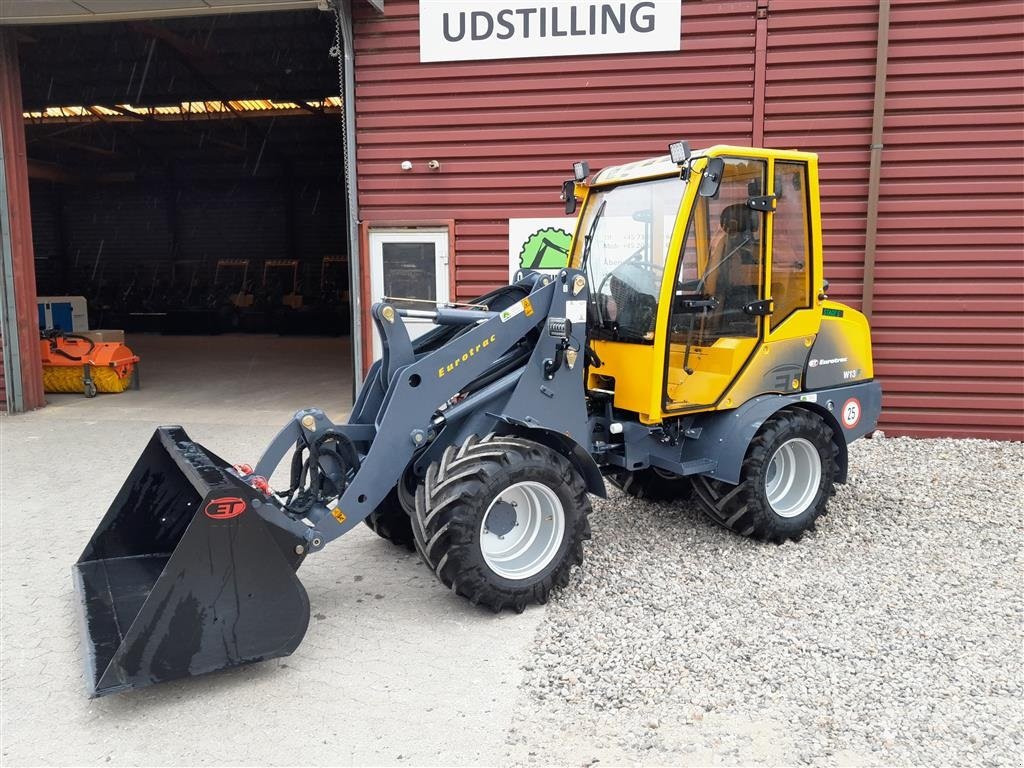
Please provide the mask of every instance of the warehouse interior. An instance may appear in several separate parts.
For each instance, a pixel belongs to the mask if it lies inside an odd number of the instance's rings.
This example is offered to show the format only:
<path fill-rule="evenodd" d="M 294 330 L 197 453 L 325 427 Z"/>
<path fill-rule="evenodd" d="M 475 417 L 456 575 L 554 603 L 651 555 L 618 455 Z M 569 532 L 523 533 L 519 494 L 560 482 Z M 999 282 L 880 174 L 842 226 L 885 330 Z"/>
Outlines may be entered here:
<path fill-rule="evenodd" d="M 21 27 L 17 30 L 25 126 L 37 291 L 39 296 L 85 296 L 90 329 L 123 329 L 147 366 L 147 353 L 162 356 L 157 370 L 186 360 L 200 336 L 233 335 L 217 344 L 247 357 L 273 345 L 277 366 L 328 354 L 339 370 L 348 370 L 350 316 L 344 164 L 338 62 L 328 54 L 334 42 L 334 14 L 304 10 L 272 13 L 243 13 L 159 20 Z"/>

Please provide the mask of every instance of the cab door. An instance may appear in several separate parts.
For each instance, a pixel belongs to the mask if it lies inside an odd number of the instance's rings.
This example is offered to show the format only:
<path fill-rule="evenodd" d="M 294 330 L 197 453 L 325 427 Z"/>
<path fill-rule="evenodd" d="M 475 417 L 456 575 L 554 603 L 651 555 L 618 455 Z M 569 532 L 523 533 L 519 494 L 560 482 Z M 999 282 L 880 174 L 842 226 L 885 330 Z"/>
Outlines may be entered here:
<path fill-rule="evenodd" d="M 763 221 L 765 215 L 747 206 L 748 199 L 766 194 L 770 164 L 766 158 L 725 157 L 724 174 L 715 198 L 695 197 L 677 268 L 675 294 L 669 317 L 664 403 L 665 414 L 715 408 L 755 352 L 764 333 L 765 319 L 748 311 L 749 305 L 765 298 L 766 250 Z M 685 301 L 700 297 L 714 304 L 695 312 Z"/>
<path fill-rule="evenodd" d="M 815 298 L 813 293 L 815 252 L 812 245 L 809 170 L 806 162 L 775 160 L 773 170 L 773 185 L 775 197 L 775 211 L 770 215 L 771 243 L 771 275 L 769 293 L 773 303 L 773 308 L 768 324 L 768 341 L 772 342 L 816 332 L 818 323 L 808 324 L 808 312 L 816 318 L 814 311 Z"/>
<path fill-rule="evenodd" d="M 730 387 L 721 403 L 721 407 L 735 407 L 752 398 L 767 393 L 793 394 L 804 389 L 803 376 L 809 353 L 821 322 L 814 287 L 820 280 L 815 272 L 821 266 L 820 237 L 814 226 L 818 213 L 812 206 L 817 199 L 817 188 L 812 188 L 817 172 L 808 160 L 774 158 L 771 162 L 771 187 L 774 198 L 774 211 L 764 215 L 767 262 L 766 298 L 771 300 L 771 313 L 764 318 L 764 340 L 750 364 Z"/>

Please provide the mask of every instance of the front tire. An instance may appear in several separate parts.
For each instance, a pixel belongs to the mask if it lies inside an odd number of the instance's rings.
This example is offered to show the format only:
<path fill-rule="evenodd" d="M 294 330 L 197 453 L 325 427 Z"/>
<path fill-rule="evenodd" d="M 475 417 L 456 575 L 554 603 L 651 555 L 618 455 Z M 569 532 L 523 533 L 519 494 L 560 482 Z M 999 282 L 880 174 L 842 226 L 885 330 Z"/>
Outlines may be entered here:
<path fill-rule="evenodd" d="M 415 542 L 412 528 L 411 517 L 414 506 L 414 490 L 409 487 L 415 482 L 410 479 L 410 472 L 406 471 L 398 483 L 369 515 L 364 519 L 364 523 L 380 537 L 411 552 L 415 550 Z"/>
<path fill-rule="evenodd" d="M 833 442 L 833 431 L 818 415 L 808 411 L 797 409 L 778 412 L 763 425 L 749 446 L 741 470 L 740 483 L 734 486 L 702 475 L 694 478 L 694 489 L 704 512 L 717 523 L 741 535 L 781 543 L 788 539 L 797 540 L 827 511 L 826 505 L 834 490 L 838 449 Z"/>
<path fill-rule="evenodd" d="M 515 437 L 489 435 L 481 439 L 473 435 L 460 446 L 451 446 L 428 468 L 424 483 L 417 488 L 413 530 L 417 551 L 442 583 L 475 604 L 484 605 L 497 612 L 507 607 L 522 612 L 529 603 L 546 603 L 552 588 L 567 584 L 572 566 L 583 561 L 583 541 L 590 538 L 589 516 L 591 507 L 582 477 L 564 456 L 541 444 Z"/>

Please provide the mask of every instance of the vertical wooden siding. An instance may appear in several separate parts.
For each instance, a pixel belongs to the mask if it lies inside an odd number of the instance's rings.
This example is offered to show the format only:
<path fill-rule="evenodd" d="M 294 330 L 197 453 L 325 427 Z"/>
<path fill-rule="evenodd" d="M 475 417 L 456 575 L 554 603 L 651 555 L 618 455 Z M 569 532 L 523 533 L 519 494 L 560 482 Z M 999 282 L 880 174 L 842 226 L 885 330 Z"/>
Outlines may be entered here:
<path fill-rule="evenodd" d="M 556 188 L 573 159 L 587 158 L 594 168 L 663 152 L 668 140 L 685 136 L 697 146 L 753 140 L 756 8 L 767 7 L 763 145 L 817 151 L 821 156 L 825 259 L 833 297 L 859 307 L 862 290 L 867 188 L 878 12 L 875 0 L 852 0 L 840 5 L 811 0 L 682 3 L 682 49 L 679 53 L 419 65 L 416 1 L 389 0 L 383 17 L 368 11 L 356 21 L 358 159 L 361 217 L 368 222 L 455 218 L 457 295 L 467 299 L 506 280 L 508 217 L 561 215 Z M 877 371 L 887 391 L 882 427 L 893 434 L 1024 438 L 1024 289 L 1021 83 L 1024 79 L 1019 6 L 1014 0 L 971 3 L 894 0 L 877 259 L 874 319 Z M 441 173 L 426 171 L 430 158 L 442 162 Z M 398 168 L 406 158 L 416 165 L 408 174 Z"/>

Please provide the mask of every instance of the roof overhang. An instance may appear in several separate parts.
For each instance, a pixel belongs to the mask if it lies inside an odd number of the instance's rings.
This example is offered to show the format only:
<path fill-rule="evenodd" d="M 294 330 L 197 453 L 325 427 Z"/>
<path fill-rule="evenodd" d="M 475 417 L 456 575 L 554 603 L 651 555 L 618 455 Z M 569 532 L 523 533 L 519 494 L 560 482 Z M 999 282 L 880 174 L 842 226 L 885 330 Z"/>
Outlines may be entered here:
<path fill-rule="evenodd" d="M 121 21 L 251 12 L 288 11 L 319 8 L 327 9 L 327 0 L 0 0 L 0 25 L 26 25 Z M 368 0 L 370 4 L 382 10 L 384 0 Z"/>

